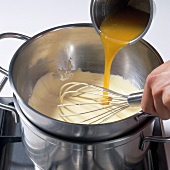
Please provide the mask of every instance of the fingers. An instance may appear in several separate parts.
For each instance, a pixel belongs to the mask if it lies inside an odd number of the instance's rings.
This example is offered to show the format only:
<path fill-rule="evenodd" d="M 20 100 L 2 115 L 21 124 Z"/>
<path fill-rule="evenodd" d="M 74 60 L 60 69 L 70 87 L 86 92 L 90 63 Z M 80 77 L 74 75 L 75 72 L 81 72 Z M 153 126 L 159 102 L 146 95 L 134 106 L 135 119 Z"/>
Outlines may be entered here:
<path fill-rule="evenodd" d="M 142 99 L 141 105 L 144 112 L 151 114 L 155 116 L 159 116 L 161 119 L 165 120 L 170 118 L 170 87 L 169 72 L 163 72 L 160 74 L 158 70 L 157 70 L 150 74 L 147 78 Z"/>
<path fill-rule="evenodd" d="M 166 114 L 165 119 L 169 119 L 170 117 L 170 85 L 165 88 L 164 89 L 162 97 L 162 102 L 164 106 L 165 106 L 167 110 Z"/>
<path fill-rule="evenodd" d="M 146 84 L 145 85 L 143 94 L 141 104 L 142 110 L 146 113 L 151 114 L 155 116 L 159 116 L 158 115 L 155 109 L 154 102 L 152 94 L 152 89 L 150 88 L 151 82 L 150 83 L 151 79 L 148 77 L 146 81 Z"/>
<path fill-rule="evenodd" d="M 166 120 L 170 118 L 170 112 L 167 107 L 163 101 L 163 97 L 165 93 L 163 91 L 163 95 L 161 91 L 157 91 L 159 92 L 153 93 L 154 104 L 155 110 L 157 114 L 161 119 Z"/>

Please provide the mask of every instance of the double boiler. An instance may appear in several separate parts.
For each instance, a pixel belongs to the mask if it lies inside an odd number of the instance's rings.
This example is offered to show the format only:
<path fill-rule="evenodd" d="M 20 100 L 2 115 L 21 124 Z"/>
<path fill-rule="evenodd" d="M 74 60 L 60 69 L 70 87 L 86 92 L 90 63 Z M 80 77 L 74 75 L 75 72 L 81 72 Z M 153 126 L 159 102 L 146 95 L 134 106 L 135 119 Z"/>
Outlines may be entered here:
<path fill-rule="evenodd" d="M 10 64 L 9 71 L 0 68 L 0 71 L 9 79 L 13 93 L 14 103 L 15 107 L 2 104 L 1 102 L 0 107 L 11 111 L 18 120 L 18 115 L 21 122 L 22 140 L 26 151 L 33 162 L 41 169 L 47 170 L 52 168 L 62 170 L 68 169 L 81 170 L 101 170 L 99 169 L 113 170 L 117 169 L 121 170 L 130 169 L 136 166 L 144 157 L 149 147 L 149 141 L 170 141 L 166 138 L 152 137 L 153 122 L 155 118 L 141 111 L 128 118 L 116 122 L 99 125 L 85 125 L 68 123 L 56 120 L 44 115 L 28 105 L 29 98 L 38 79 L 47 73 L 54 72 L 59 69 L 68 70 L 68 62 L 72 62 L 72 70 L 80 69 L 86 71 L 103 74 L 104 68 L 104 54 L 102 45 L 100 39 L 91 24 L 71 24 L 49 29 L 30 38 L 21 34 L 11 33 L 0 34 L 0 39 L 9 37 L 16 38 L 25 39 L 26 41 L 16 52 L 13 57 Z M 143 40 L 131 45 L 127 46 L 121 50 L 116 57 L 111 70 L 111 74 L 119 75 L 126 79 L 130 80 L 134 86 L 143 89 L 147 75 L 156 67 L 163 63 L 162 59 L 158 53 L 150 44 Z M 5 82 L 7 78 L 3 78 Z M 2 86 L 6 83 L 2 83 Z"/>

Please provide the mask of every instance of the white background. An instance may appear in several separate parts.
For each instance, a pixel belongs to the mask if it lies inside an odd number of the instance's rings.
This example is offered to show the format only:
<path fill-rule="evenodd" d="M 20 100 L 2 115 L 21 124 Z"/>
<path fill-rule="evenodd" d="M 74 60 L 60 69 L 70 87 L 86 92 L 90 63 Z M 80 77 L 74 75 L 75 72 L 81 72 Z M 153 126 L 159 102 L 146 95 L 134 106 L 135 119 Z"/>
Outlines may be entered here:
<path fill-rule="evenodd" d="M 14 32 L 21 33 L 27 35 L 31 37 L 36 34 L 47 29 L 61 25 L 65 24 L 76 23 L 91 22 L 90 17 L 90 0 L 36 0 L 17 0 L 13 1 L 9 0 L 0 0 L 0 33 L 10 32 Z M 170 60 L 170 41 L 169 43 L 170 35 L 170 0 L 155 0 L 156 10 L 152 24 L 148 32 L 144 37 L 147 41 L 153 45 L 160 54 L 165 61 Z M 9 63 L 13 55 L 18 48 L 23 42 L 22 40 L 10 39 L 4 39 L 0 41 L 0 66 L 8 70 Z M 8 83 L 1 93 L 1 96 L 12 96 L 12 92 Z"/>
<path fill-rule="evenodd" d="M 76 23 L 91 22 L 90 17 L 90 0 L 26 0 L 0 0 L 0 33 L 10 32 L 14 32 L 21 33 L 27 35 L 31 37 L 36 34 L 40 32 L 49 28 L 54 27 L 65 24 Z M 170 35 L 170 0 L 155 0 L 156 10 L 155 16 L 151 26 L 148 32 L 144 38 L 151 44 L 155 47 L 165 61 L 170 60 L 170 41 L 169 43 Z M 1 66 L 8 70 L 9 63 L 13 55 L 18 48 L 23 42 L 21 40 L 9 39 L 0 40 L 0 66 Z M 6 87 L 2 90 L 1 96 L 12 96 L 12 92 L 8 82 Z M 166 132 L 170 133 L 170 121 L 165 121 Z M 167 150 L 169 152 L 170 147 L 169 146 Z"/>
<path fill-rule="evenodd" d="M 0 0 L 0 7 L 1 5 L 0 14 L 0 33 L 10 32 L 14 32 L 21 33 L 27 35 L 31 37 L 36 34 L 40 32 L 49 28 L 65 24 L 76 23 L 91 22 L 90 17 L 90 0 L 36 0 L 28 0 L 30 1 L 18 0 L 13 1 L 7 0 Z M 169 40 L 170 36 L 170 0 L 155 0 L 156 10 L 155 16 L 151 26 L 148 32 L 144 38 L 155 47 L 165 61 L 170 59 L 170 44 Z M 9 63 L 13 55 L 20 45 L 23 43 L 22 40 L 10 39 L 0 40 L 0 66 L 8 70 Z M 12 94 L 10 89 L 9 84 L 4 88 L 0 96 L 8 96 Z"/>

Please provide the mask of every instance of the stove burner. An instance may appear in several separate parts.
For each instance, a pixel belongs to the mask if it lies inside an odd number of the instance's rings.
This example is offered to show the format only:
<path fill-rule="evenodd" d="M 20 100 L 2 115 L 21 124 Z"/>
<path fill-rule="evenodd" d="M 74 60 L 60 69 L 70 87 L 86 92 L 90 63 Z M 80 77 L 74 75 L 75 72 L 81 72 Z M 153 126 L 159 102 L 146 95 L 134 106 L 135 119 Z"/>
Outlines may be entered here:
<path fill-rule="evenodd" d="M 36 167 L 26 154 L 23 145 L 21 141 L 21 138 L 20 123 L 16 124 L 15 123 L 14 119 L 11 113 L 10 115 L 8 111 L 1 110 L 0 108 L 0 169 L 3 170 L 40 170 L 37 165 Z M 134 169 L 132 170 L 168 170 L 168 166 L 165 152 L 164 145 L 163 143 L 150 143 L 150 148 L 147 154 L 147 155 L 141 163 Z M 159 119 L 157 119 L 154 128 L 154 135 L 158 135 L 161 136 L 162 134 L 161 127 Z M 57 170 L 57 164 L 56 167 L 51 167 L 50 170 Z"/>

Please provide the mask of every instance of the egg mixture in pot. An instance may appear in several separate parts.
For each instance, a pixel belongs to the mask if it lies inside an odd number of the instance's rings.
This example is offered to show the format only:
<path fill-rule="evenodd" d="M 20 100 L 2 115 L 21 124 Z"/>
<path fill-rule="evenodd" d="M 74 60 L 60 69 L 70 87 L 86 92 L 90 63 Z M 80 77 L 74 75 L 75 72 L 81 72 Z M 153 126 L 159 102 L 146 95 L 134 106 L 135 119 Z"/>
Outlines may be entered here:
<path fill-rule="evenodd" d="M 59 115 L 61 114 L 70 114 L 81 113 L 86 112 L 90 110 L 94 110 L 99 107 L 106 107 L 102 105 L 101 105 L 97 107 L 94 105 L 89 104 L 87 105 L 78 105 L 71 107 L 58 107 L 59 104 L 61 104 L 59 93 L 61 86 L 69 82 L 83 82 L 100 86 L 104 85 L 103 84 L 103 75 L 101 74 L 87 72 L 83 72 L 80 70 L 78 70 L 64 75 L 64 78 L 62 71 L 60 71 L 56 73 L 49 73 L 40 78 L 37 82 L 33 90 L 32 96 L 30 98 L 28 104 L 36 110 L 45 115 L 53 118 L 58 120 L 65 121 L 73 123 L 79 123 L 85 120 L 103 113 L 108 111 L 108 109 L 92 112 L 88 114 L 83 114 L 75 116 L 63 117 Z M 128 94 L 133 92 L 137 92 L 140 91 L 129 82 L 131 81 L 126 80 L 119 76 L 111 75 L 110 80 L 110 89 L 123 94 Z M 137 113 L 141 109 L 139 108 L 132 108 L 130 107 L 114 115 L 103 123 L 117 121 L 125 118 Z M 69 99 L 65 98 L 64 103 L 77 103 L 76 99 L 70 101 Z M 82 99 L 78 98 L 78 102 L 80 103 L 87 102 L 87 99 Z M 88 123 L 88 121 L 84 123 L 87 124 L 91 122 L 89 121 Z M 94 95 L 94 98 L 96 98 L 96 95 Z M 91 97 L 93 98 L 93 94 Z M 100 122 L 96 122 L 94 123 L 98 123 Z"/>

